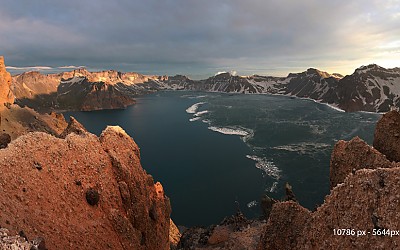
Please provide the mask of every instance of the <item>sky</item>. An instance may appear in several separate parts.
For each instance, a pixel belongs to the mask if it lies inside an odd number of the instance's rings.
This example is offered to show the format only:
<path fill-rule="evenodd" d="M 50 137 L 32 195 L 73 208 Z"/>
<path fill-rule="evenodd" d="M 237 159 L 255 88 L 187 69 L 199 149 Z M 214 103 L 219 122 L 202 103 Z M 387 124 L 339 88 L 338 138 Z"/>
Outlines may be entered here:
<path fill-rule="evenodd" d="M 133 71 L 146 74 L 168 75 L 183 74 L 196 78 L 203 78 L 221 71 L 236 71 L 241 75 L 259 74 L 264 75 L 285 76 L 290 72 L 300 72 L 312 67 L 332 73 L 351 74 L 355 68 L 373 63 L 389 68 L 400 67 L 400 0 L 210 0 L 71 0 L 67 1 L 55 0 L 0 0 L 0 55 L 4 55 L 9 71 L 14 72 L 33 69 L 28 67 L 39 66 L 40 71 L 66 70 L 81 66 L 94 70 L 114 69 L 121 71 Z"/>

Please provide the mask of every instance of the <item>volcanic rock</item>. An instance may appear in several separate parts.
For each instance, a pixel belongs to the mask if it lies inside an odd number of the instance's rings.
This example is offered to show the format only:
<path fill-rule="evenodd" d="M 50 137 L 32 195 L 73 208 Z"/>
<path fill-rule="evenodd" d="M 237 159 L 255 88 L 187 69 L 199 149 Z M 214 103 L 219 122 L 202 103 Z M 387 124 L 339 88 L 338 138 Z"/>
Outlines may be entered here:
<path fill-rule="evenodd" d="M 14 101 L 14 96 L 10 88 L 12 80 L 10 73 L 7 72 L 5 67 L 4 58 L 3 56 L 0 56 L 0 104 L 11 103 L 11 105 Z"/>
<path fill-rule="evenodd" d="M 285 202 L 279 202 L 274 205 L 272 210 L 267 224 L 264 230 L 264 233 L 259 244 L 258 249 L 298 249 L 299 245 L 298 246 L 299 239 L 302 235 L 303 230 L 307 223 L 311 222 L 311 212 L 301 206 L 297 202 L 291 201 L 287 201 Z"/>
<path fill-rule="evenodd" d="M 263 217 L 267 220 L 268 220 L 270 213 L 272 210 L 273 205 L 277 202 L 276 200 L 266 195 L 264 195 L 261 199 L 261 208 L 263 213 Z"/>
<path fill-rule="evenodd" d="M 287 182 L 286 181 L 285 188 L 285 201 L 292 201 L 297 202 L 296 198 L 292 189 L 292 186 Z"/>
<path fill-rule="evenodd" d="M 196 227 L 194 228 L 190 228 L 183 232 L 181 239 L 178 245 L 178 249 L 190 249 L 203 250 L 210 249 L 217 250 L 228 249 L 232 250 L 251 249 L 256 249 L 258 243 L 265 223 L 259 220 L 248 220 L 240 213 L 226 218 L 217 226 L 211 226 L 207 228 Z"/>
<path fill-rule="evenodd" d="M 5 133 L 0 133 L 0 149 L 4 148 L 8 147 L 7 146 L 11 141 L 11 136 L 9 134 Z"/>
<path fill-rule="evenodd" d="M 374 169 L 379 168 L 394 167 L 395 165 L 390 162 L 386 157 L 375 149 L 371 147 L 357 136 L 348 142 L 341 140 L 337 142 L 334 148 L 331 156 L 330 167 L 330 185 L 331 189 L 338 184 L 343 182 L 346 177 L 357 170 L 362 169 Z"/>
<path fill-rule="evenodd" d="M 42 235 L 46 240 L 46 246 L 51 249 L 169 249 L 170 207 L 169 199 L 165 196 L 161 185 L 150 184 L 147 173 L 141 167 L 139 149 L 135 142 L 119 127 L 108 127 L 99 138 L 87 132 L 83 136 L 72 133 L 61 139 L 42 132 L 31 133 L 21 136 L 10 143 L 7 148 L 0 150 L 0 185 L 2 192 L 0 199 L 0 225 L 7 225 L 12 234 L 16 234 L 22 229 L 28 235 Z M 100 197 L 94 207 L 86 202 L 86 192 L 92 188 Z M 35 162 L 40 164 L 43 170 L 39 171 L 33 167 Z M 150 218 L 149 213 L 150 209 L 155 216 Z M 76 180 L 80 180 L 82 185 L 76 185 Z"/>
<path fill-rule="evenodd" d="M 13 236 L 9 235 L 9 231 L 5 228 L 0 228 L 0 249 L 5 250 L 28 250 L 35 249 L 35 245 L 30 242 L 25 238 L 18 235 Z"/>
<path fill-rule="evenodd" d="M 20 136 L 29 132 L 38 131 L 46 132 L 55 135 L 59 135 L 64 130 L 67 125 L 62 115 L 46 114 L 41 115 L 29 108 L 22 108 L 15 104 L 10 104 L 14 102 L 13 96 L 10 90 L 11 78 L 10 74 L 6 71 L 4 63 L 4 58 L 0 55 L 0 131 L 9 135 L 11 139 L 15 139 Z M 1 141 L 6 142 L 8 137 L 7 138 L 3 136 Z M 2 146 L 6 145 L 3 142 Z"/>
<path fill-rule="evenodd" d="M 376 126 L 373 145 L 376 149 L 385 155 L 389 160 L 393 161 L 400 162 L 400 112 L 393 110 L 383 115 L 378 122 Z"/>
<path fill-rule="evenodd" d="M 169 239 L 170 243 L 170 249 L 172 250 L 176 250 L 180 239 L 181 238 L 181 234 L 178 228 L 172 220 L 170 219 Z"/>
<path fill-rule="evenodd" d="M 69 122 L 67 127 L 60 135 L 61 138 L 65 138 L 68 134 L 73 133 L 77 134 L 78 135 L 82 135 L 86 134 L 87 131 L 82 124 L 77 121 L 74 117 L 70 116 L 70 122 Z"/>

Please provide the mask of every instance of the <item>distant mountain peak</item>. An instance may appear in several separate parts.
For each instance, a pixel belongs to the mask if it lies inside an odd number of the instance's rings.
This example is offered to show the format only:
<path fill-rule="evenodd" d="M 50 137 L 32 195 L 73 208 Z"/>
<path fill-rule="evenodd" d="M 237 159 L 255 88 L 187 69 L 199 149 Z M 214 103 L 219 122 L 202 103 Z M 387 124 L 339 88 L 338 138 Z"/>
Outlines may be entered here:
<path fill-rule="evenodd" d="M 355 72 L 356 73 L 364 73 L 368 72 L 372 70 L 379 71 L 386 71 L 386 69 L 376 64 L 371 64 L 367 65 L 363 65 L 356 69 Z"/>

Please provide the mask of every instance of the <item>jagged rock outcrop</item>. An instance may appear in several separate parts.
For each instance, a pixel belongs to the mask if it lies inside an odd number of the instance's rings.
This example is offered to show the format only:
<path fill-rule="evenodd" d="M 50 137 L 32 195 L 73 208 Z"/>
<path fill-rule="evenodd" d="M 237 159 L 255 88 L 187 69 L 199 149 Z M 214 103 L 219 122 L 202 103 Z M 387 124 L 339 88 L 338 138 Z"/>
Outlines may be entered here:
<path fill-rule="evenodd" d="M 10 73 L 7 72 L 5 67 L 4 58 L 3 56 L 0 56 L 0 105 L 2 105 L 5 103 L 11 103 L 11 105 L 14 101 L 14 96 L 10 88 L 12 80 Z"/>
<path fill-rule="evenodd" d="M 311 212 L 294 201 L 288 201 L 284 202 L 279 202 L 274 205 L 270 215 L 269 219 L 258 247 L 258 249 L 278 249 L 282 250 L 287 249 L 298 249 L 301 236 L 305 225 L 311 221 Z"/>
<path fill-rule="evenodd" d="M 74 133 L 80 135 L 84 134 L 87 132 L 88 132 L 85 127 L 74 118 L 75 117 L 70 116 L 70 120 L 66 129 L 60 134 L 60 138 L 64 138 L 69 134 Z"/>
<path fill-rule="evenodd" d="M 341 140 L 337 142 L 335 146 L 331 155 L 330 168 L 330 185 L 331 189 L 338 184 L 343 182 L 348 175 L 360 169 L 371 169 L 391 167 L 395 167 L 397 165 L 392 163 L 384 155 L 375 149 L 371 147 L 357 136 L 348 142 Z"/>
<path fill-rule="evenodd" d="M 213 225 L 207 228 L 199 227 L 190 228 L 183 232 L 181 239 L 178 245 L 178 249 L 209 250 L 217 250 L 228 249 L 233 250 L 252 249 L 256 249 L 262 230 L 265 225 L 265 221 L 255 220 L 248 220 L 240 212 L 235 215 L 224 219 L 220 224 L 215 226 Z"/>
<path fill-rule="evenodd" d="M 178 228 L 172 220 L 171 218 L 170 220 L 169 238 L 170 246 L 170 250 L 174 250 L 178 249 L 177 247 L 181 237 L 182 236 Z"/>
<path fill-rule="evenodd" d="M 324 204 L 312 213 L 299 208 L 287 211 L 279 203 L 275 205 L 264 233 L 262 242 L 259 249 L 372 249 L 397 249 L 400 245 L 400 237 L 380 236 L 374 235 L 378 229 L 398 230 L 400 226 L 400 199 L 399 188 L 400 172 L 399 168 L 386 168 L 384 169 L 361 169 L 350 175 L 345 179 L 344 183 L 337 186 L 333 189 L 330 195 L 326 197 Z M 350 229 L 342 231 L 337 231 L 342 229 Z"/>
<path fill-rule="evenodd" d="M 28 235 L 45 237 L 46 246 L 51 249 L 169 249 L 170 207 L 169 199 L 165 196 L 161 183 L 154 184 L 153 178 L 141 168 L 139 149 L 135 142 L 119 127 L 107 127 L 99 137 L 84 131 L 79 135 L 72 132 L 62 139 L 40 132 L 31 133 L 22 136 L 11 142 L 6 149 L 0 150 L 0 188 L 2 194 L 0 198 L 0 225 L 6 226 L 13 235 L 22 230 Z"/>
<path fill-rule="evenodd" d="M 390 160 L 393 161 L 400 162 L 400 113 L 397 111 L 392 111 L 383 115 L 376 125 L 373 146 L 382 153 Z"/>

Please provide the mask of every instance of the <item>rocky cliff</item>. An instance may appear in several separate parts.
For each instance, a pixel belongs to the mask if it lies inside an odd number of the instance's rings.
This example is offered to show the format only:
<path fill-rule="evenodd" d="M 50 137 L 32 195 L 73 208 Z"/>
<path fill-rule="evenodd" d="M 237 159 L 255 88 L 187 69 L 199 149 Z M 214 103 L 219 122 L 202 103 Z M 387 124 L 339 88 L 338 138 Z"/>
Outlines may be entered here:
<path fill-rule="evenodd" d="M 4 64 L 3 57 L 0 57 L 0 131 L 0 148 L 5 147 L 11 140 L 29 132 L 38 131 L 47 132 L 54 135 L 59 135 L 64 130 L 67 125 L 62 115 L 58 115 L 54 113 L 50 114 L 39 114 L 30 108 L 22 108 L 19 106 L 12 103 L 14 99 L 10 91 L 11 77 L 9 73 L 7 72 Z"/>
<path fill-rule="evenodd" d="M 358 138 L 355 138 L 349 142 L 339 141 L 332 152 L 331 167 L 331 193 L 325 198 L 325 202 L 312 213 L 294 202 L 279 202 L 274 205 L 258 248 L 263 249 L 396 249 L 400 247 L 399 229 L 400 225 L 400 189 L 399 185 L 400 175 L 400 167 L 399 163 L 387 160 L 399 151 L 398 147 L 392 148 L 391 151 L 379 152 Z M 378 123 L 374 145 L 378 139 L 382 148 L 386 149 L 391 146 L 396 137 L 389 132 L 397 131 L 399 125 L 392 120 L 400 115 L 397 111 L 392 111 L 382 117 Z"/>
<path fill-rule="evenodd" d="M 107 71 L 94 72 L 90 72 L 85 69 L 78 69 L 73 71 L 56 74 L 42 74 L 38 72 L 29 72 L 14 76 L 12 83 L 12 90 L 16 97 L 16 102 L 23 106 L 25 105 L 40 111 L 59 110 L 84 110 L 115 109 L 124 108 L 135 103 L 133 98 L 137 93 L 136 84 L 159 79 L 159 77 L 151 76 L 147 76 L 135 73 L 123 73 L 111 70 Z M 140 87 L 140 93 L 144 93 L 147 87 Z"/>
<path fill-rule="evenodd" d="M 0 104 L 7 103 L 13 103 L 14 101 L 14 96 L 10 89 L 11 84 L 12 80 L 11 76 L 6 70 L 3 56 L 0 56 Z"/>
<path fill-rule="evenodd" d="M 18 234 L 21 230 L 29 237 L 43 236 L 49 249 L 169 249 L 170 204 L 160 183 L 154 183 L 152 176 L 147 174 L 141 167 L 139 149 L 135 142 L 119 127 L 109 127 L 98 137 L 81 129 L 79 124 L 73 119 L 62 140 L 46 133 L 35 132 L 20 137 L 9 144 L 7 148 L 0 150 L 0 187 L 2 195 L 0 199 L 0 224 L 8 228 L 11 234 Z"/>

